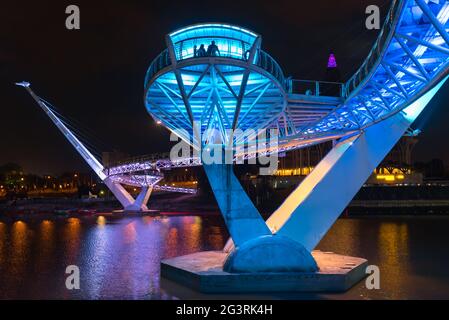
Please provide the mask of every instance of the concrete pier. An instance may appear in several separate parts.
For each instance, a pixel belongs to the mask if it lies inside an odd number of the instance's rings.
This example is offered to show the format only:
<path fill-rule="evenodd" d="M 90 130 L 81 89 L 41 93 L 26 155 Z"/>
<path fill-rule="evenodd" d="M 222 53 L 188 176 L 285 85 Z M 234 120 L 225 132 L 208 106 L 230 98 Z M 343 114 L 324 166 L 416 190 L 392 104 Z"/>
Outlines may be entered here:
<path fill-rule="evenodd" d="M 318 272 L 284 273 L 230 273 L 223 271 L 223 265 L 228 254 L 221 251 L 206 251 L 164 260 L 161 263 L 161 276 L 167 279 L 175 281 L 194 290 L 205 293 L 230 293 L 237 292 L 242 293 L 259 292 L 342 292 L 347 290 L 365 277 L 368 263 L 366 259 L 341 255 L 330 252 L 313 251 L 312 255 L 317 262 L 319 268 Z"/>

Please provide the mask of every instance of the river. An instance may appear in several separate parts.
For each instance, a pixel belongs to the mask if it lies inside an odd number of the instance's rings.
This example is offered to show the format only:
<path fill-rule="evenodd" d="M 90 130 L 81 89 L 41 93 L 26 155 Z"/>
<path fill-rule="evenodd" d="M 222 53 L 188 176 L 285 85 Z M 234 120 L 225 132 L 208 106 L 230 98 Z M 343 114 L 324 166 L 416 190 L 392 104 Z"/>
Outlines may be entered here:
<path fill-rule="evenodd" d="M 159 216 L 121 217 L 99 216 L 65 218 L 50 216 L 39 218 L 31 217 L 12 218 L 0 217 L 0 299 L 162 299 L 219 298 L 303 299 L 449 299 L 449 217 L 383 217 L 339 219 L 319 245 L 318 249 L 367 258 L 370 264 L 377 265 L 380 269 L 381 289 L 366 290 L 364 280 L 345 293 L 337 294 L 286 293 L 278 294 L 203 295 L 159 277 L 159 264 L 161 259 L 206 250 L 220 250 L 229 236 L 219 215 L 205 216 Z M 80 290 L 67 290 L 65 286 L 67 265 L 77 265 L 80 271 Z"/>

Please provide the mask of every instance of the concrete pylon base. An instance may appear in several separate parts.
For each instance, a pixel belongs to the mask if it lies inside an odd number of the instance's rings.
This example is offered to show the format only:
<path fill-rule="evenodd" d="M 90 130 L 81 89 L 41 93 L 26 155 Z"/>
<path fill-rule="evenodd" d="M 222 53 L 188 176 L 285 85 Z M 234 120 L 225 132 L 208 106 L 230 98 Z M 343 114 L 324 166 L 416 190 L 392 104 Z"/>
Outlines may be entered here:
<path fill-rule="evenodd" d="M 161 263 L 161 276 L 197 291 L 205 293 L 212 293 L 287 292 L 341 292 L 346 291 L 365 277 L 368 264 L 366 259 L 341 255 L 329 252 L 313 251 L 312 255 L 318 265 L 319 270 L 314 272 L 285 272 L 229 273 L 222 270 L 228 254 L 222 251 L 206 251 L 164 260 Z"/>
<path fill-rule="evenodd" d="M 304 248 L 301 244 L 281 235 L 265 235 L 250 240 L 235 248 L 228 256 L 223 266 L 224 271 L 232 273 L 279 272 L 313 272 L 318 270 L 316 262 L 309 251 Z"/>

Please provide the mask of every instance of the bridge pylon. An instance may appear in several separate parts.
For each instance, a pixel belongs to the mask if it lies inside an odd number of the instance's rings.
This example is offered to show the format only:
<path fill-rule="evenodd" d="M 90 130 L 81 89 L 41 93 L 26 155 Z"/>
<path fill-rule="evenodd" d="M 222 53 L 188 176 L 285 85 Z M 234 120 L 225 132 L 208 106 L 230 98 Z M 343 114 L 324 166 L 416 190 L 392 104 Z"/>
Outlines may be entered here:
<path fill-rule="evenodd" d="M 69 142 L 97 175 L 104 184 L 105 184 L 127 212 L 143 212 L 148 211 L 147 203 L 153 188 L 152 186 L 142 186 L 140 193 L 136 199 L 125 189 L 121 183 L 114 181 L 113 177 L 106 175 L 104 171 L 104 167 L 100 162 L 64 123 L 47 104 L 47 103 L 34 93 L 30 86 L 30 82 L 25 82 L 16 83 L 16 85 L 24 87 L 32 97 Z M 160 177 L 154 180 L 157 182 L 161 179 Z"/>

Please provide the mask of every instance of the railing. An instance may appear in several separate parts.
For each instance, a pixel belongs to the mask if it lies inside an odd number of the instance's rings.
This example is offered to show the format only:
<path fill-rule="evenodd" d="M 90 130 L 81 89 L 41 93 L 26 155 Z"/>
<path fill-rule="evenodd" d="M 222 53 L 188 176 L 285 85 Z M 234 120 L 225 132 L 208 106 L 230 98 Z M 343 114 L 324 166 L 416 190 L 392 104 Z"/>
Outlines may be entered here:
<path fill-rule="evenodd" d="M 134 163 L 155 162 L 159 160 L 171 159 L 170 158 L 170 154 L 169 152 L 166 152 L 162 153 L 156 153 L 152 154 L 133 157 L 130 157 L 116 161 L 110 163 L 107 167 L 108 168 L 115 167 L 126 164 Z"/>
<path fill-rule="evenodd" d="M 321 81 L 305 80 L 287 79 L 286 84 L 286 88 L 288 93 L 296 94 L 300 94 L 314 96 L 344 97 L 344 87 L 343 83 Z"/>
<path fill-rule="evenodd" d="M 282 70 L 278 63 L 272 58 L 269 54 L 262 50 L 258 50 L 257 55 L 256 53 L 254 64 L 263 69 L 275 77 L 284 88 L 285 85 L 285 78 Z M 172 64 L 171 62 L 168 50 L 166 49 L 154 59 L 150 65 L 146 75 L 145 82 L 147 84 L 155 74 L 156 74 L 162 69 Z M 235 59 L 240 60 L 247 61 L 249 53 L 242 54 L 222 55 L 220 51 L 220 57 Z M 202 57 L 191 57 L 188 59 L 196 59 Z"/>
<path fill-rule="evenodd" d="M 158 72 L 162 69 L 172 64 L 171 63 L 171 62 L 169 54 L 168 49 L 166 49 L 160 53 L 151 63 L 146 75 L 145 80 L 145 84 L 147 84 L 150 79 Z"/>
<path fill-rule="evenodd" d="M 276 78 L 283 87 L 285 86 L 285 80 L 283 72 L 281 68 L 274 58 L 272 58 L 269 54 L 262 50 L 258 50 L 257 55 L 256 53 L 255 63 L 253 63 L 268 72 Z"/>
<path fill-rule="evenodd" d="M 386 19 L 379 35 L 376 41 L 369 54 L 361 66 L 351 78 L 345 83 L 344 88 L 344 93 L 346 97 L 349 97 L 352 92 L 366 79 L 368 78 L 369 74 L 373 71 L 375 66 L 382 57 L 383 52 L 386 48 L 385 47 L 391 36 L 394 29 L 395 20 L 396 16 L 396 10 L 399 8 L 403 1 L 395 1 L 389 11 Z"/>
<path fill-rule="evenodd" d="M 176 43 L 175 43 L 173 47 L 177 62 L 179 61 L 197 57 L 197 55 L 201 56 L 200 50 L 200 46 L 203 45 L 205 50 L 203 56 L 207 56 L 207 51 L 212 41 L 215 41 L 219 52 L 219 56 L 222 57 L 236 59 L 240 60 L 244 60 L 248 53 L 251 46 L 250 44 L 238 39 L 223 38 L 217 37 L 197 37 L 199 38 L 190 39 Z M 197 51 L 195 53 L 195 46 Z"/>

